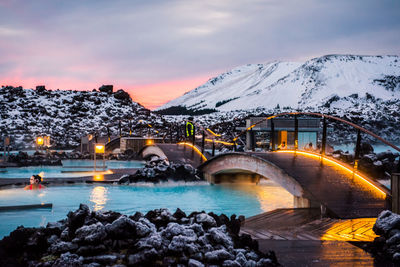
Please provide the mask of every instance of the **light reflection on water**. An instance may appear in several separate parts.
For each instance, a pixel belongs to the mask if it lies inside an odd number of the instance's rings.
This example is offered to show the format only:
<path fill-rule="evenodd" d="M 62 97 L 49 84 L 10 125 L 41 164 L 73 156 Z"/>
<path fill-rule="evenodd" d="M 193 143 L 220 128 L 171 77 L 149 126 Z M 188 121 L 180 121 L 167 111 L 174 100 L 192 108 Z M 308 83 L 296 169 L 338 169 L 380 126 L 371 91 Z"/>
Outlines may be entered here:
<path fill-rule="evenodd" d="M 132 186 L 98 185 L 71 185 L 48 187 L 43 190 L 33 190 L 27 191 L 19 188 L 0 190 L 0 206 L 36 204 L 43 203 L 53 203 L 53 209 L 42 209 L 19 211 L 0 212 L 0 238 L 21 225 L 28 227 L 44 226 L 49 222 L 64 219 L 69 211 L 78 209 L 80 203 L 85 203 L 93 210 L 112 210 L 130 215 L 137 211 L 144 213 L 152 209 L 167 208 L 173 213 L 178 207 L 188 214 L 194 211 L 203 211 L 219 214 L 223 213 L 229 216 L 233 214 L 242 215 L 248 217 L 279 208 L 286 208 L 293 207 L 293 196 L 284 189 L 272 183 L 262 184 L 222 184 L 218 185 L 200 184 L 170 183 L 158 185 L 147 184 Z"/>
<path fill-rule="evenodd" d="M 102 210 L 107 202 L 108 198 L 107 197 L 108 189 L 103 186 L 95 186 L 92 191 L 90 197 L 90 201 L 94 203 L 93 210 L 95 211 Z"/>

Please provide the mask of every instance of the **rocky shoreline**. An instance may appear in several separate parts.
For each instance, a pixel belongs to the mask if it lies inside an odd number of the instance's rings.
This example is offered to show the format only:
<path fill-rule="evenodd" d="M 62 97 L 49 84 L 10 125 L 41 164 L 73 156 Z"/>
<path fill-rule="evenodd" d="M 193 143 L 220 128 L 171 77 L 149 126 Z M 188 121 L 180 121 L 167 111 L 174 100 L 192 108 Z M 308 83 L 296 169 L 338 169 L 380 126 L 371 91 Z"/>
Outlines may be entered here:
<path fill-rule="evenodd" d="M 66 152 L 59 152 L 55 151 L 49 152 L 42 152 L 36 151 L 33 155 L 29 155 L 25 151 L 20 151 L 16 154 L 12 154 L 8 156 L 7 163 L 16 167 L 39 166 L 62 166 L 62 160 L 66 160 L 71 159 L 71 160 L 86 159 L 92 159 L 92 154 L 87 153 L 83 153 L 83 154 L 78 151 Z M 120 153 L 122 154 L 111 155 L 106 158 L 109 160 L 141 160 L 138 156 L 134 154 Z"/>
<path fill-rule="evenodd" d="M 372 230 L 379 236 L 370 244 L 366 244 L 363 248 L 367 251 L 373 254 L 375 258 L 382 259 L 388 259 L 397 264 L 400 264 L 400 215 L 387 210 L 380 213 Z"/>
<path fill-rule="evenodd" d="M 170 162 L 164 159 L 160 159 L 159 157 L 154 157 L 149 161 L 147 161 L 144 167 L 140 169 L 138 169 L 136 173 L 132 175 L 124 175 L 119 179 L 118 184 L 125 184 L 141 182 L 150 182 L 155 183 L 171 181 L 194 182 L 198 182 L 205 181 L 202 174 L 195 168 L 189 164 L 182 164 L 178 163 Z"/>
<path fill-rule="evenodd" d="M 245 217 L 232 215 L 229 219 L 225 214 L 217 215 L 213 213 L 194 212 L 189 215 L 178 209 L 173 214 L 166 209 L 153 210 L 144 215 L 138 212 L 130 216 L 111 211 L 90 211 L 87 205 L 81 204 L 78 210 L 69 212 L 66 219 L 52 223 L 48 223 L 46 227 L 36 228 L 25 228 L 21 226 L 0 241 L 0 266 L 7 266 L 147 266 L 279 266 L 274 252 L 263 253 L 258 250 L 258 242 L 254 240 L 248 235 L 239 235 L 240 226 Z"/>

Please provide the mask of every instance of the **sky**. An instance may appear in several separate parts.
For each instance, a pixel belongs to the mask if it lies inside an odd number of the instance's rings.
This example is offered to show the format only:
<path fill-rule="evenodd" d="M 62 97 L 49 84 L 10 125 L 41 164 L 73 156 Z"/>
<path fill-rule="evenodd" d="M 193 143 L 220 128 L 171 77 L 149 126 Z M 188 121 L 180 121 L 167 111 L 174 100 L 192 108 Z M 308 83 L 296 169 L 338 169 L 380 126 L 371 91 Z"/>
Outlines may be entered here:
<path fill-rule="evenodd" d="M 209 79 L 238 66 L 253 63 L 265 63 L 273 61 L 302 61 L 328 54 L 400 55 L 400 0 L 233 0 L 229 1 L 221 0 L 157 0 L 129 1 L 87 0 L 83 1 L 37 0 L 32 1 L 14 0 L 0 0 L 0 85 L 9 85 L 33 88 L 37 85 L 46 85 L 46 89 L 62 89 L 91 90 L 105 84 L 114 84 L 114 90 L 121 88 L 129 92 L 133 99 L 148 108 L 153 109 L 203 84 Z"/>

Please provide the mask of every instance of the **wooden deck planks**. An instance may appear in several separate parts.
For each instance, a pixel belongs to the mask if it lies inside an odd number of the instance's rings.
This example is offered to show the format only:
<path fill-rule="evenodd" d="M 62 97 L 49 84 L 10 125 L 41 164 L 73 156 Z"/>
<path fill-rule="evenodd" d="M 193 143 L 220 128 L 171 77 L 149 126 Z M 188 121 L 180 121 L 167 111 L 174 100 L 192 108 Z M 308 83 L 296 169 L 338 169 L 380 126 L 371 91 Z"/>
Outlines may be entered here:
<path fill-rule="evenodd" d="M 254 239 L 289 240 L 320 240 L 343 241 L 372 241 L 376 236 L 372 229 L 376 219 L 372 218 L 342 219 L 319 218 L 318 209 L 278 209 L 273 211 L 247 218 L 240 232 L 251 235 Z"/>

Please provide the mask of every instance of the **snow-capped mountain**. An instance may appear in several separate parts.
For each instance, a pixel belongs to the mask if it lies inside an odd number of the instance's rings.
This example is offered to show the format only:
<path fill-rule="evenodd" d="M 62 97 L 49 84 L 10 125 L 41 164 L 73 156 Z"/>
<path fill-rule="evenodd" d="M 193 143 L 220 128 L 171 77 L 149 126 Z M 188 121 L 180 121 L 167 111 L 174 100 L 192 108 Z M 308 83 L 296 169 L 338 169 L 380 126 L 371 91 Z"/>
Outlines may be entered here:
<path fill-rule="evenodd" d="M 173 107 L 184 107 L 191 110 L 214 109 L 218 111 L 225 111 L 259 109 L 271 110 L 277 106 L 303 110 L 308 107 L 317 107 L 329 104 L 335 105 L 334 101 L 344 108 L 355 101 L 346 101 L 349 96 L 363 98 L 368 96 L 385 101 L 400 99 L 400 56 L 369 56 L 347 55 L 327 55 L 304 62 L 275 62 L 263 64 L 250 64 L 238 67 L 211 79 L 203 85 L 188 92 L 182 96 L 169 102 L 157 110 L 162 110 Z"/>

